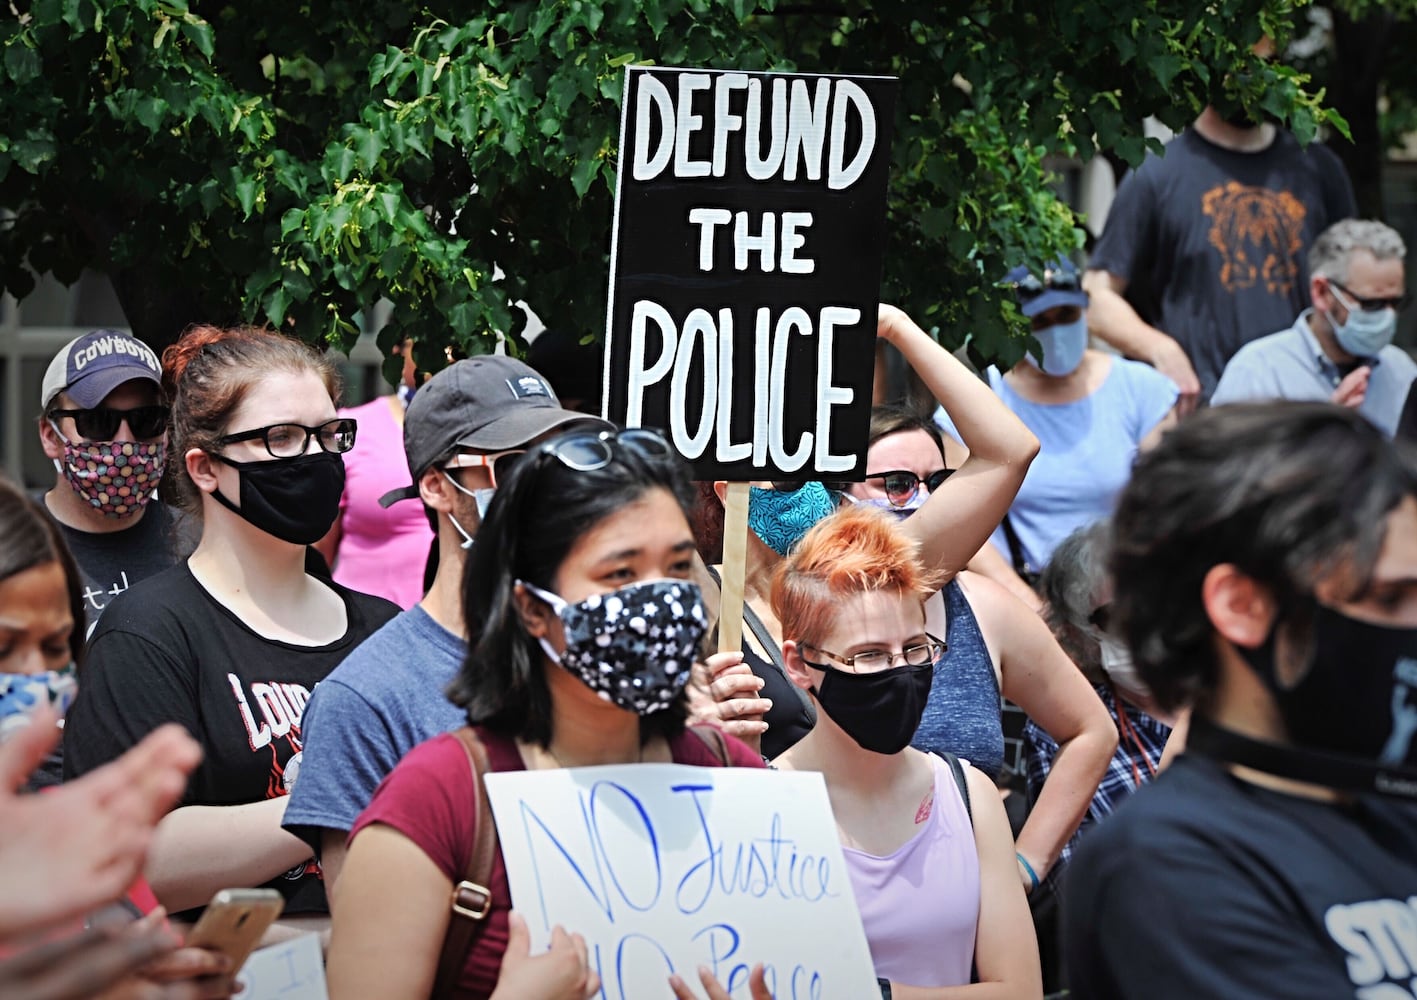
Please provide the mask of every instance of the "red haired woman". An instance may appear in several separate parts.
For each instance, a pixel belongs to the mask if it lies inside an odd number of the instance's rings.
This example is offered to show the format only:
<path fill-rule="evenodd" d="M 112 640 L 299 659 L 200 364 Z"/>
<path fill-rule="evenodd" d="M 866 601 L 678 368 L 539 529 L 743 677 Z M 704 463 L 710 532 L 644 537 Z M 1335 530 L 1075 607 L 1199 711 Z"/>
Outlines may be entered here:
<path fill-rule="evenodd" d="M 823 774 L 883 995 L 917 1000 L 1042 996 L 1039 960 L 1024 892 L 1016 873 L 1013 839 L 994 783 L 971 766 L 910 748 L 945 643 L 926 632 L 925 600 L 938 589 L 939 581 L 925 570 L 913 544 L 883 512 L 849 507 L 827 517 L 810 530 L 777 570 L 771 588 L 771 606 L 782 625 L 784 662 L 791 682 L 812 695 L 818 720 L 810 732 L 774 762 L 779 769 L 818 771 Z"/>
<path fill-rule="evenodd" d="M 337 417 L 338 380 L 332 363 L 298 341 L 265 330 L 198 327 L 164 354 L 164 381 L 171 403 L 172 472 L 181 495 L 202 517 L 202 540 L 186 562 L 140 583 L 113 601 L 91 640 L 83 687 L 65 723 L 65 775 L 83 774 L 115 758 L 163 722 L 179 721 L 206 751 L 183 800 L 158 826 L 146 872 L 159 900 L 173 912 L 203 906 L 222 887 L 269 885 L 283 892 L 287 914 L 327 912 L 323 885 L 308 846 L 280 828 L 288 792 L 299 774 L 302 711 L 310 690 L 361 641 L 398 611 L 390 602 L 348 590 L 305 571 L 306 548 L 326 533 L 336 517 L 344 478 L 342 457 L 355 441 L 355 421 Z"/>

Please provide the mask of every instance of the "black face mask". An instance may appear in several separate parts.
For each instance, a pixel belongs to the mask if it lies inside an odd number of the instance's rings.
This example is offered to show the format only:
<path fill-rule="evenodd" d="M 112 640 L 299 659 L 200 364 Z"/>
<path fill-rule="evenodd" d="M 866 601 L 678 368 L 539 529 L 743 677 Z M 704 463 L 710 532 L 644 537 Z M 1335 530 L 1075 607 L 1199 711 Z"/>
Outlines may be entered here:
<path fill-rule="evenodd" d="M 1390 628 L 1352 618 L 1321 604 L 1315 604 L 1312 622 L 1313 652 L 1307 671 L 1291 688 L 1280 684 L 1275 665 L 1277 624 L 1261 646 L 1254 649 L 1235 647 L 1272 693 L 1292 743 L 1306 748 L 1359 758 L 1387 767 L 1417 766 L 1417 628 Z"/>
<path fill-rule="evenodd" d="M 212 495 L 218 502 L 257 528 L 283 541 L 303 545 L 313 544 L 327 533 L 337 517 L 345 479 L 345 469 L 342 457 L 335 453 L 319 451 L 310 454 L 264 461 L 237 462 L 221 456 L 212 456 L 238 470 L 240 506 L 234 504 L 218 490 Z"/>
<path fill-rule="evenodd" d="M 904 665 L 872 673 L 853 673 L 822 665 L 825 675 L 819 690 L 813 689 L 825 714 L 864 749 L 886 755 L 898 753 L 909 745 L 920 723 L 932 684 L 934 664 L 928 663 L 917 666 Z"/>

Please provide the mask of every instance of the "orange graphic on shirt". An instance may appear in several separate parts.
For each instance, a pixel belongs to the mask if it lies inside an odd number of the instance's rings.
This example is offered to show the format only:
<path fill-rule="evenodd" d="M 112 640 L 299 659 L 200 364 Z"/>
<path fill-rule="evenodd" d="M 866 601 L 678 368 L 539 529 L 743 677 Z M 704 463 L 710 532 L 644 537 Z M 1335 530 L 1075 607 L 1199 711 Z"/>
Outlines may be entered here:
<path fill-rule="evenodd" d="M 1248 186 L 1232 180 L 1205 193 L 1202 198 L 1202 211 L 1214 220 L 1208 240 L 1220 253 L 1222 262 L 1219 276 L 1222 287 L 1231 292 L 1261 284 L 1270 294 L 1287 295 L 1294 289 L 1298 276 L 1298 255 L 1303 247 L 1302 236 L 1306 210 L 1303 203 L 1288 192 Z"/>

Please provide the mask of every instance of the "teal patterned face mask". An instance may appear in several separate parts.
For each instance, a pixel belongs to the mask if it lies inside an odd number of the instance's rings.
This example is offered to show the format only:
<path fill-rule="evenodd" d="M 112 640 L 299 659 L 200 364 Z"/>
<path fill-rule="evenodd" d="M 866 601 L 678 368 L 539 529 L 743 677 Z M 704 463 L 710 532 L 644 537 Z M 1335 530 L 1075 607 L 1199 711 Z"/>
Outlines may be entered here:
<path fill-rule="evenodd" d="M 72 702 L 77 690 L 73 663 L 59 670 L 30 674 L 0 673 L 0 743 L 16 731 L 30 724 L 33 716 L 52 704 L 63 716 Z"/>
<path fill-rule="evenodd" d="M 787 556 L 809 529 L 836 510 L 836 503 L 832 495 L 821 482 L 807 482 L 798 490 L 786 491 L 749 487 L 748 525 L 760 540 L 780 556 Z"/>

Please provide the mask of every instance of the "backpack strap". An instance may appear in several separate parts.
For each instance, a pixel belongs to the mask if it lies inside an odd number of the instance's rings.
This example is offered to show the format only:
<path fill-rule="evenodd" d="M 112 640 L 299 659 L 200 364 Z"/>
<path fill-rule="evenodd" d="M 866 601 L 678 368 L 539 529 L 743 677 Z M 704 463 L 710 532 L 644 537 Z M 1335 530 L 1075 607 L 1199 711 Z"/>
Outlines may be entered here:
<path fill-rule="evenodd" d="M 1009 516 L 1005 514 L 1000 523 L 1009 551 L 1012 567 L 1019 576 L 1032 587 L 1037 577 L 1037 573 L 1029 569 L 1023 553 L 1022 544 Z"/>
<path fill-rule="evenodd" d="M 463 727 L 453 732 L 465 750 L 472 774 L 475 793 L 474 836 L 465 879 L 452 887 L 451 916 L 440 954 L 434 988 L 431 995 L 435 997 L 448 996 L 455 990 L 470 951 L 486 926 L 493 899 L 491 884 L 493 868 L 497 851 L 497 835 L 483 778 L 490 770 L 486 750 L 472 727 Z"/>
<path fill-rule="evenodd" d="M 708 725 L 690 725 L 685 727 L 702 741 L 720 764 L 720 766 L 727 767 L 733 766 L 728 746 L 724 735 L 721 730 L 714 726 Z"/>
<path fill-rule="evenodd" d="M 958 757 L 949 751 L 940 751 L 939 753 L 947 763 L 951 771 L 965 805 L 967 814 L 972 822 L 972 809 L 970 795 L 967 784 L 967 779 L 962 765 Z"/>

